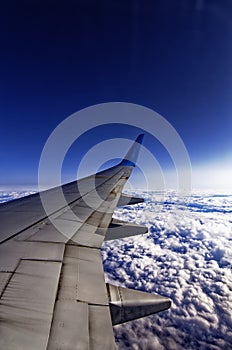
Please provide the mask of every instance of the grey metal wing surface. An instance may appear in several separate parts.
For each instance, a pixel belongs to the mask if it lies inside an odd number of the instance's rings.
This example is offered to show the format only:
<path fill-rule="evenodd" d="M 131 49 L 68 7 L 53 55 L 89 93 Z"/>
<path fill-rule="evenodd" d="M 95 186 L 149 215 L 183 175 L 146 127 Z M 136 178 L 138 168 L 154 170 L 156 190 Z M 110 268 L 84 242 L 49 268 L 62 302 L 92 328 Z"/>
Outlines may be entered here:
<path fill-rule="evenodd" d="M 47 191 L 2 204 L 0 210 L 0 349 L 42 350 L 47 349 L 71 350 L 76 349 L 116 349 L 112 326 L 167 309 L 170 305 L 169 299 L 159 296 L 114 286 L 105 283 L 100 247 L 104 240 L 115 239 L 146 232 L 146 228 L 115 220 L 112 216 L 116 206 L 137 203 L 142 200 L 123 195 L 122 190 L 135 165 L 143 135 L 139 135 L 123 160 L 118 165 L 83 179 Z M 66 205 L 58 200 L 61 189 L 66 201 Z M 44 202 L 49 203 L 49 210 L 44 209 Z"/>

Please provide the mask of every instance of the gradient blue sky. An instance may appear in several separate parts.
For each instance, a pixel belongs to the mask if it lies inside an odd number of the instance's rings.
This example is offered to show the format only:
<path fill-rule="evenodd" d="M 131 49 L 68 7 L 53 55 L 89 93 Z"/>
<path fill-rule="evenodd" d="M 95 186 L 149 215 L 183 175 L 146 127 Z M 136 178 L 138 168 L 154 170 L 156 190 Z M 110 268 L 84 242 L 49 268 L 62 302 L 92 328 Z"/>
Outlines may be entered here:
<path fill-rule="evenodd" d="M 85 0 L 81 1 L 13 1 L 1 3 L 0 14 L 0 72 L 1 158 L 1 172 L 0 179 L 1 187 L 19 185 L 36 185 L 39 159 L 43 147 L 49 135 L 62 120 L 79 109 L 103 102 L 119 101 L 130 102 L 146 106 L 158 112 L 170 122 L 181 136 L 188 150 L 200 187 L 202 174 L 207 173 L 208 180 L 212 175 L 217 183 L 231 166 L 232 151 L 232 64 L 232 5 L 230 1 L 203 0 L 117 1 L 102 1 Z M 71 152 L 67 159 L 67 172 L 74 166 L 75 172 L 78 157 L 100 140 L 109 137 L 124 137 L 133 138 L 138 135 L 136 130 L 120 129 L 106 132 L 99 131 L 90 133 L 84 140 L 78 156 L 76 152 Z M 143 142 L 160 160 L 161 165 L 165 166 L 165 155 L 159 146 L 152 147 L 148 136 Z"/>

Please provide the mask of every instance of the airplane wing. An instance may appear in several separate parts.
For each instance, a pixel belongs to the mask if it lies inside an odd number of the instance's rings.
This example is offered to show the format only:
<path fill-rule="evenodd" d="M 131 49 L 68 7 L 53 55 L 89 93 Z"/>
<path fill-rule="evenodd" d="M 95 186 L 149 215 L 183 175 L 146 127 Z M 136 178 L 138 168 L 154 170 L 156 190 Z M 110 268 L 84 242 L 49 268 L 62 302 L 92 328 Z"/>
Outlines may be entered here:
<path fill-rule="evenodd" d="M 147 232 L 144 227 L 138 226 L 112 219 L 115 206 L 136 203 L 142 200 L 122 195 L 122 189 L 135 165 L 143 135 L 139 135 L 123 160 L 118 165 L 96 174 L 71 183 L 0 205 L 0 344 L 0 349 L 8 350 L 55 349 L 63 350 L 116 349 L 112 326 L 167 309 L 170 305 L 170 300 L 163 297 L 107 284 L 105 282 L 100 248 L 104 240 L 109 240 Z M 61 189 L 67 203 L 64 207 L 57 199 Z M 49 211 L 44 209 L 45 202 L 49 202 Z"/>

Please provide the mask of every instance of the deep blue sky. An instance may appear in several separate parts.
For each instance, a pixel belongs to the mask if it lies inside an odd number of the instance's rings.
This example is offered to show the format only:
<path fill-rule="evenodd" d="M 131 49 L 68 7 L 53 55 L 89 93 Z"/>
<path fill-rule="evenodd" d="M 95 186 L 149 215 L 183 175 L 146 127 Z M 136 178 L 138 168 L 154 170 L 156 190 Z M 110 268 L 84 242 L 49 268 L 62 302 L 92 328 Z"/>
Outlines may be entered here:
<path fill-rule="evenodd" d="M 72 1 L 16 1 L 2 2 L 0 10 L 0 104 L 1 126 L 1 185 L 35 184 L 40 154 L 48 136 L 63 119 L 80 109 L 98 103 L 114 101 L 132 102 L 152 108 L 166 118 L 176 129 L 184 141 L 194 166 L 231 156 L 232 104 L 232 3 L 228 1 L 205 0 L 113 1 L 76 0 Z M 85 146 L 87 150 L 94 142 L 94 135 Z M 135 136 L 129 133 L 129 137 Z"/>

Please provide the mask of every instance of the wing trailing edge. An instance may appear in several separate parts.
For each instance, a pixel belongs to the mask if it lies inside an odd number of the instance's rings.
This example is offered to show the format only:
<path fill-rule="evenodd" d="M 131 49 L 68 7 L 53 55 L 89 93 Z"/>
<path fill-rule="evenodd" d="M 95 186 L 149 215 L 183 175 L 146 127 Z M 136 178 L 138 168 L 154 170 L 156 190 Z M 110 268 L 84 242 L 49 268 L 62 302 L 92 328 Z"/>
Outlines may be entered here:
<path fill-rule="evenodd" d="M 126 288 L 118 287 L 107 283 L 107 286 L 109 301 L 112 324 L 115 325 L 123 323 L 137 319 L 143 317 L 148 316 L 167 309 L 171 306 L 171 301 L 167 298 L 162 296 L 139 291 Z"/>

